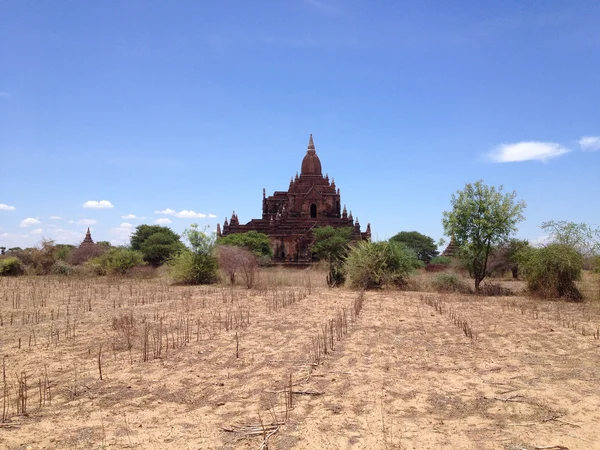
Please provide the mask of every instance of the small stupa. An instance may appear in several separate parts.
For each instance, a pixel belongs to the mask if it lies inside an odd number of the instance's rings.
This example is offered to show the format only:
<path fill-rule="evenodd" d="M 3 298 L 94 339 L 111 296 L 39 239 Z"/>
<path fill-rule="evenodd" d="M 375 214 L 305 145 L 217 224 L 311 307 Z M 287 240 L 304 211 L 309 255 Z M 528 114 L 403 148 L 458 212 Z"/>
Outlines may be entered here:
<path fill-rule="evenodd" d="M 96 245 L 93 240 L 91 236 L 90 228 L 88 226 L 86 234 L 84 239 L 80 245 L 79 248 L 93 247 Z"/>
<path fill-rule="evenodd" d="M 443 252 L 441 256 L 450 257 L 454 257 L 458 256 L 458 252 L 459 248 L 455 240 L 453 235 L 448 245 Z"/>

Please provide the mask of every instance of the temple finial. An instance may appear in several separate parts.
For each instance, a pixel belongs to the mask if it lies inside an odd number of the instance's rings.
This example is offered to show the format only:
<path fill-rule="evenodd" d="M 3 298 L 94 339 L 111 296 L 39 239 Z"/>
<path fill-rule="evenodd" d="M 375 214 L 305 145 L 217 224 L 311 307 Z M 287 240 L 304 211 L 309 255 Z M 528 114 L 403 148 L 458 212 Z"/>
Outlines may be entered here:
<path fill-rule="evenodd" d="M 315 150 L 315 146 L 313 141 L 313 137 L 312 134 L 310 134 L 308 146 L 307 150 L 310 151 L 312 150 L 314 152 Z"/>

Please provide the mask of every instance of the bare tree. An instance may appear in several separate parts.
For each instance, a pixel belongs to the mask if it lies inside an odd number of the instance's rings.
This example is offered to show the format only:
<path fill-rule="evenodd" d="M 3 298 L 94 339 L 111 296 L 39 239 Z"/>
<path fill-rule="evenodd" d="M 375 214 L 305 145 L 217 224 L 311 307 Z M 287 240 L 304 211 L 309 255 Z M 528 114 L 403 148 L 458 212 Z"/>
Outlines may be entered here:
<path fill-rule="evenodd" d="M 240 273 L 247 287 L 250 288 L 254 286 L 257 271 L 259 266 L 258 261 L 256 256 L 246 248 L 234 246 L 220 245 L 217 248 L 217 255 L 219 266 L 229 277 L 231 284 L 235 284 L 236 274 Z"/>

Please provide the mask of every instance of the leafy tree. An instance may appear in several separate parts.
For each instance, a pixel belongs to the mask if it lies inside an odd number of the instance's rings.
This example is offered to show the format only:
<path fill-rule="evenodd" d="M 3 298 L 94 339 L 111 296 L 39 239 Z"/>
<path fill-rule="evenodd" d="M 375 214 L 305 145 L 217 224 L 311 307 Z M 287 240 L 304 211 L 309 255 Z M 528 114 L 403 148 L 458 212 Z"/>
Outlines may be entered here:
<path fill-rule="evenodd" d="M 398 286 L 403 286 L 407 283 L 408 275 L 420 264 L 413 250 L 406 247 L 401 243 L 385 241 L 377 242 L 361 241 L 351 249 L 346 259 L 345 266 L 352 286 L 364 289 L 369 289 L 383 286 L 387 284 Z"/>
<path fill-rule="evenodd" d="M 417 258 L 427 264 L 435 257 L 439 254 L 436 243 L 434 242 L 433 238 L 415 231 L 403 231 L 390 238 L 391 241 L 399 242 L 404 244 L 409 248 L 413 249 L 417 255 Z"/>
<path fill-rule="evenodd" d="M 517 256 L 526 274 L 529 292 L 547 298 L 565 298 L 572 301 L 581 301 L 583 297 L 575 285 L 575 281 L 580 279 L 583 266 L 583 257 L 573 246 L 559 243 L 553 243 L 541 248 L 526 247 Z"/>
<path fill-rule="evenodd" d="M 169 262 L 171 275 L 175 282 L 183 284 L 207 284 L 216 282 L 218 279 L 218 265 L 217 260 L 213 253 L 215 246 L 215 236 L 206 233 L 206 227 L 203 231 L 199 230 L 197 224 L 192 224 L 189 229 L 185 229 L 183 235 L 190 245 L 178 254 Z"/>
<path fill-rule="evenodd" d="M 518 275 L 519 263 L 518 265 L 517 255 L 529 246 L 528 240 L 512 239 L 491 250 L 487 268 L 487 276 L 492 276 L 496 273 L 503 274 L 510 270 L 513 276 L 513 279 L 518 279 Z"/>
<path fill-rule="evenodd" d="M 485 185 L 481 180 L 471 184 L 466 184 L 464 190 L 458 192 L 451 197 L 452 210 L 444 212 L 442 220 L 446 235 L 453 236 L 459 248 L 459 255 L 467 267 L 474 281 L 476 291 L 480 292 L 480 285 L 486 275 L 488 259 L 493 247 L 505 242 L 517 231 L 516 224 L 524 219 L 523 213 L 525 202 L 515 202 L 516 192 L 504 194 L 502 185 L 498 189 Z"/>
<path fill-rule="evenodd" d="M 217 242 L 218 245 L 228 246 L 243 247 L 247 249 L 259 257 L 272 257 L 273 253 L 268 235 L 254 231 L 249 231 L 245 233 L 235 233 L 220 238 Z"/>
<path fill-rule="evenodd" d="M 348 254 L 350 247 L 350 238 L 353 231 L 351 227 L 334 228 L 330 226 L 325 227 L 321 227 L 313 229 L 313 235 L 315 240 L 310 250 L 320 259 L 329 263 L 329 273 L 327 277 L 327 282 L 330 287 L 339 286 L 345 282 L 346 276 L 346 271 L 344 266 L 344 262 Z"/>
<path fill-rule="evenodd" d="M 159 266 L 183 249 L 183 245 L 180 240 L 180 236 L 174 232 L 168 227 L 157 225 L 148 225 L 144 224 L 138 226 L 130 239 L 131 249 L 139 251 L 144 255 L 144 260 L 154 266 Z"/>
<path fill-rule="evenodd" d="M 74 245 L 66 244 L 57 244 L 55 245 L 56 249 L 56 256 L 58 260 L 65 261 L 65 262 L 69 260 L 71 254 L 76 247 Z"/>
<path fill-rule="evenodd" d="M 549 238 L 550 242 L 564 245 L 572 247 L 584 256 L 598 255 L 600 252 L 600 227 L 593 227 L 584 223 L 577 223 L 566 221 L 555 221 L 551 221 L 543 222 L 541 226 L 542 230 L 549 233 Z"/>
<path fill-rule="evenodd" d="M 98 241 L 95 243 L 99 246 L 107 248 L 111 248 L 112 246 L 112 244 L 108 241 Z"/>

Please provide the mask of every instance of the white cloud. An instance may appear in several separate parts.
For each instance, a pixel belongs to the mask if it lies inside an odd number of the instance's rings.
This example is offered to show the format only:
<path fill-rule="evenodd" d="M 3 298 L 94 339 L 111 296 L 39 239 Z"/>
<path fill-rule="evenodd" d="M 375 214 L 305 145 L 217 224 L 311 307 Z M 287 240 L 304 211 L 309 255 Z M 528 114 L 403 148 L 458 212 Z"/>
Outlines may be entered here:
<path fill-rule="evenodd" d="M 512 144 L 503 144 L 497 147 L 496 149 L 489 153 L 489 157 L 495 162 L 501 163 L 510 162 L 519 162 L 533 160 L 546 161 L 550 159 L 558 157 L 571 151 L 557 143 L 546 142 L 524 141 Z"/>
<path fill-rule="evenodd" d="M 140 218 L 133 214 L 130 214 L 126 215 L 120 217 L 123 219 L 138 219 Z"/>
<path fill-rule="evenodd" d="M 50 219 L 53 220 L 59 220 L 62 218 L 59 216 L 50 216 Z"/>
<path fill-rule="evenodd" d="M 583 136 L 578 142 L 583 151 L 595 151 L 600 150 L 600 136 Z"/>
<path fill-rule="evenodd" d="M 9 211 L 13 211 L 17 209 L 13 206 L 10 206 L 6 204 L 0 203 L 0 210 Z"/>
<path fill-rule="evenodd" d="M 191 210 L 183 210 L 175 214 L 175 216 L 179 218 L 205 218 L 208 216 L 205 214 L 201 213 L 197 213 Z"/>
<path fill-rule="evenodd" d="M 77 224 L 82 225 L 88 226 L 93 225 L 97 223 L 97 220 L 91 219 L 79 219 L 81 220 L 77 221 Z"/>
<path fill-rule="evenodd" d="M 164 210 L 157 210 L 153 212 L 156 214 L 161 214 L 170 215 L 174 215 L 175 213 L 175 211 L 169 208 L 168 208 Z"/>
<path fill-rule="evenodd" d="M 41 235 L 43 232 L 44 231 L 40 228 L 38 228 L 33 230 L 28 234 L 33 235 Z"/>
<path fill-rule="evenodd" d="M 129 240 L 132 233 L 133 233 L 134 227 L 131 223 L 123 222 L 118 227 L 110 228 L 109 233 L 113 238 L 109 241 L 114 245 L 121 245 L 126 244 Z"/>
<path fill-rule="evenodd" d="M 90 201 L 86 201 L 82 206 L 85 208 L 90 208 L 101 209 L 112 208 L 114 207 L 110 201 L 104 200 L 99 201 L 91 200 Z"/>
<path fill-rule="evenodd" d="M 41 221 L 37 220 L 39 219 L 31 218 L 27 218 L 22 221 L 21 222 L 19 226 L 22 227 L 28 227 L 41 224 Z"/>
<path fill-rule="evenodd" d="M 158 210 L 153 213 L 158 214 L 171 215 L 180 218 L 196 218 L 217 217 L 211 214 L 208 215 L 203 213 L 198 213 L 192 210 L 184 210 L 177 212 L 172 209 L 168 208 L 163 210 Z"/>
<path fill-rule="evenodd" d="M 211 218 L 217 218 L 217 216 L 213 214 L 208 214 L 208 217 Z"/>
<path fill-rule="evenodd" d="M 155 221 L 155 224 L 164 225 L 172 223 L 172 221 L 170 219 L 166 218 L 160 218 Z"/>

